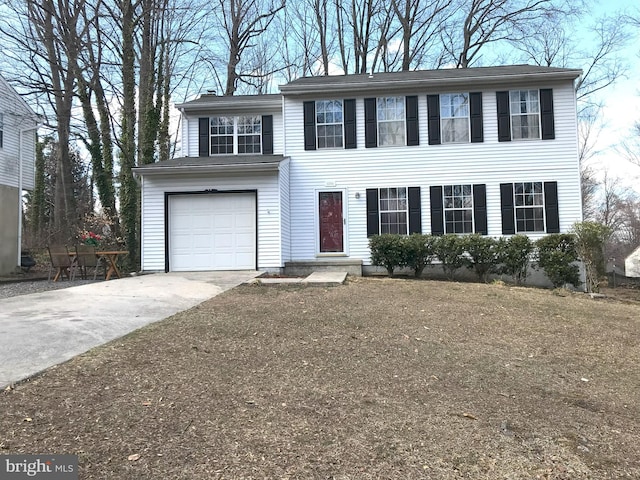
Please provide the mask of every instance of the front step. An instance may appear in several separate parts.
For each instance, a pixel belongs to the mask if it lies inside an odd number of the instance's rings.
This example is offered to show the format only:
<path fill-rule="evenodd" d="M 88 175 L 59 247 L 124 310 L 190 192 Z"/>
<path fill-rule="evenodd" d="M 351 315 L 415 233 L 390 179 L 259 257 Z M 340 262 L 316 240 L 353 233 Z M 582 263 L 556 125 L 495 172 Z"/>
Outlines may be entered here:
<path fill-rule="evenodd" d="M 358 259 L 330 258 L 325 259 L 317 259 L 297 261 L 285 262 L 284 274 L 294 276 L 306 276 L 316 272 L 345 272 L 349 275 L 354 276 L 362 276 L 362 260 Z"/>

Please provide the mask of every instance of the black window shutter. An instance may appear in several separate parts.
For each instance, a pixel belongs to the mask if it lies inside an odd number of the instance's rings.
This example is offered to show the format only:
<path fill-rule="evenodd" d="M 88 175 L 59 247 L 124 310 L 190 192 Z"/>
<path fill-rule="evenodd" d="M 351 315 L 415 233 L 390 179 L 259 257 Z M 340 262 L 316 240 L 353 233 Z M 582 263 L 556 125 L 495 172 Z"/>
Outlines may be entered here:
<path fill-rule="evenodd" d="M 366 192 L 367 225 L 367 237 L 379 234 L 379 217 L 378 194 L 378 189 L 367 189 Z"/>
<path fill-rule="evenodd" d="M 443 202 L 443 190 L 442 186 L 430 186 L 430 202 L 431 224 L 431 235 L 444 235 L 444 225 Z"/>
<path fill-rule="evenodd" d="M 406 96 L 406 126 L 407 146 L 415 146 L 419 145 L 419 137 L 418 114 L 418 96 Z"/>
<path fill-rule="evenodd" d="M 501 206 L 502 226 L 502 235 L 515 234 L 515 212 L 513 190 L 513 183 L 506 183 L 504 184 L 500 184 Z"/>
<path fill-rule="evenodd" d="M 356 103 L 355 99 L 346 99 L 343 101 L 344 113 L 344 132 L 345 138 L 344 147 L 347 149 L 353 149 L 357 148 L 356 129 Z"/>
<path fill-rule="evenodd" d="M 262 154 L 273 154 L 273 115 L 263 115 L 262 118 Z"/>
<path fill-rule="evenodd" d="M 210 153 L 210 145 L 209 141 L 210 137 L 210 123 L 209 118 L 199 118 L 199 157 L 208 157 Z"/>
<path fill-rule="evenodd" d="M 409 224 L 409 234 L 416 233 L 422 233 L 421 216 L 421 202 L 420 187 L 409 187 L 408 190 Z"/>
<path fill-rule="evenodd" d="M 541 119 L 542 133 L 542 139 L 544 140 L 555 139 L 554 122 L 553 97 L 553 93 L 552 89 L 541 89 L 540 92 Z"/>
<path fill-rule="evenodd" d="M 511 128 L 510 119 L 509 96 L 509 91 L 500 91 L 496 92 L 497 110 L 498 132 L 498 139 L 500 142 L 511 141 Z"/>
<path fill-rule="evenodd" d="M 364 102 L 365 118 L 365 148 L 372 148 L 377 147 L 377 117 L 376 98 L 365 98 Z"/>
<path fill-rule="evenodd" d="M 316 129 L 315 116 L 316 118 L 315 109 L 315 101 L 307 101 L 303 103 L 304 119 L 303 118 L 304 126 L 304 150 L 316 150 Z"/>
<path fill-rule="evenodd" d="M 557 189 L 557 182 L 553 181 L 544 183 L 544 198 L 545 206 L 546 228 L 547 233 L 560 233 L 558 200 Z"/>
<path fill-rule="evenodd" d="M 470 100 L 470 118 L 471 140 L 472 143 L 479 143 L 483 142 L 483 123 L 482 100 L 482 92 L 473 92 L 469 94 Z"/>
<path fill-rule="evenodd" d="M 483 184 L 473 185 L 474 222 L 474 232 L 484 235 L 488 235 L 487 220 L 486 193 L 486 186 Z"/>
<path fill-rule="evenodd" d="M 440 125 L 440 108 L 439 95 L 427 95 L 428 117 L 428 141 L 429 145 L 434 145 L 441 144 Z"/>

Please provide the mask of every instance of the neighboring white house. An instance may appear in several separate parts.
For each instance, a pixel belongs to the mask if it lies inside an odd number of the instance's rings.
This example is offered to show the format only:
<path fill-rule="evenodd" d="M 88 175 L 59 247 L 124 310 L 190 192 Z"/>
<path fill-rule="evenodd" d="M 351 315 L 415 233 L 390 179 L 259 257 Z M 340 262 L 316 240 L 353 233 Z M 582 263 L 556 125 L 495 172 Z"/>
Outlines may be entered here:
<path fill-rule="evenodd" d="M 23 190 L 31 190 L 34 186 L 34 181 L 37 119 L 34 112 L 12 87 L 8 83 L 0 74 L 0 274 L 5 274 L 14 270 L 20 265 L 21 194 Z"/>
<path fill-rule="evenodd" d="M 580 70 L 520 65 L 512 66 L 300 78 L 281 87 L 277 95 L 218 97 L 210 94 L 177 106 L 183 115 L 182 140 L 184 157 L 136 168 L 142 187 L 142 269 L 148 271 L 255 269 L 278 271 L 300 264 L 320 267 L 328 263 L 366 268 L 371 264 L 367 237 L 379 233 L 479 233 L 492 236 L 526 233 L 534 239 L 551 232 L 566 232 L 582 217 L 574 82 L 581 74 Z"/>
<path fill-rule="evenodd" d="M 640 247 L 637 247 L 625 260 L 625 276 L 630 277 L 636 277 L 640 278 Z"/>

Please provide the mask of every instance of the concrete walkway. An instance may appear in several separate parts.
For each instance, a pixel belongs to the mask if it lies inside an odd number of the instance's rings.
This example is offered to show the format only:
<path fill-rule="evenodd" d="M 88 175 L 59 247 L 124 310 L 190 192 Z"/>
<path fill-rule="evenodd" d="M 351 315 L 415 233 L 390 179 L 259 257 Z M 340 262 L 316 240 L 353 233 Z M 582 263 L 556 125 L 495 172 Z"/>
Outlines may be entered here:
<path fill-rule="evenodd" d="M 192 307 L 224 291 L 256 277 L 261 272 L 249 271 L 213 272 L 153 274 L 95 283 L 53 291 L 0 299 L 0 388 L 33 375 L 51 366 L 65 361 L 92 348 L 124 335 L 145 325 L 155 322 Z"/>

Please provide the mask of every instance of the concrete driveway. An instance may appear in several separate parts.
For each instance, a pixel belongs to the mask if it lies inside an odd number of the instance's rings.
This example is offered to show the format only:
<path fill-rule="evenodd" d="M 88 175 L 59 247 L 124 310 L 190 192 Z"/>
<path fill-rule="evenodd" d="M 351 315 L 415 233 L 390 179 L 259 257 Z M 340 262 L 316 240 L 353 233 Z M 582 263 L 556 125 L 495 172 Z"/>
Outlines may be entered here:
<path fill-rule="evenodd" d="M 65 361 L 92 348 L 124 335 L 145 325 L 155 322 L 192 307 L 224 291 L 256 277 L 260 273 L 253 271 L 235 271 L 231 272 L 212 272 L 152 274 L 94 283 L 47 292 L 0 299 L 0 388 L 29 377 L 51 366 Z"/>

